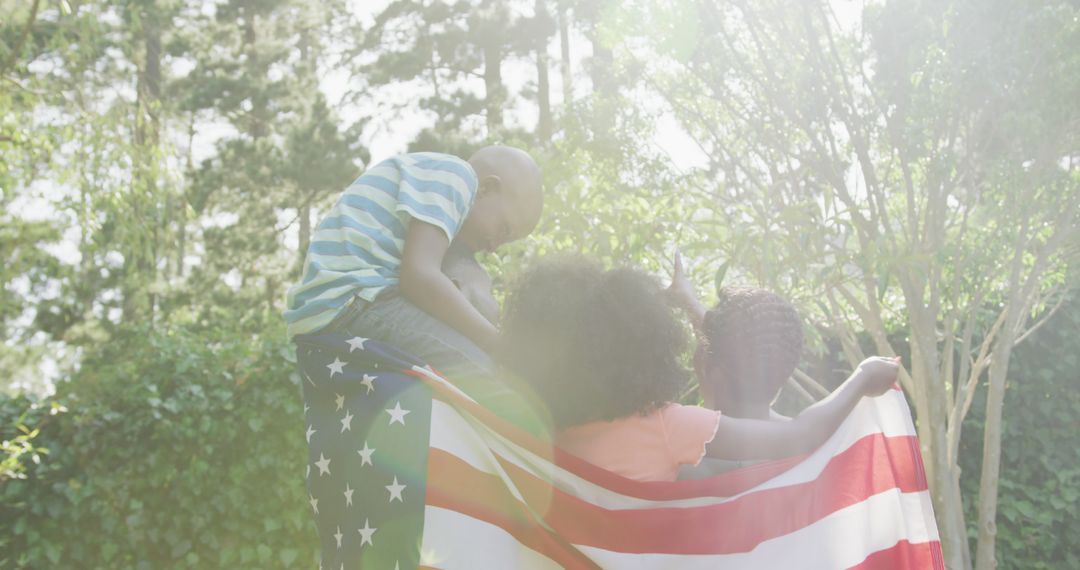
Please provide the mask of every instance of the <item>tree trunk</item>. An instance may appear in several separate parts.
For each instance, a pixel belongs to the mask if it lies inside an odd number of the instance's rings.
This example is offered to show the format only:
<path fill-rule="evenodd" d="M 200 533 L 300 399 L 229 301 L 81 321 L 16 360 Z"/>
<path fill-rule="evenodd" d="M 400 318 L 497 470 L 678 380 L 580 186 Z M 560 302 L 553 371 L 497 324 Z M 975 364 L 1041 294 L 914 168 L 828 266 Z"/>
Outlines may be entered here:
<path fill-rule="evenodd" d="M 311 208 L 310 203 L 304 203 L 299 210 L 299 239 L 298 246 L 297 275 L 302 277 L 303 273 L 305 260 L 310 243 L 311 227 Z"/>
<path fill-rule="evenodd" d="M 135 126 L 134 133 L 135 159 L 132 190 L 129 196 L 132 219 L 122 222 L 147 228 L 130 240 L 124 253 L 124 284 L 122 288 L 122 318 L 126 323 L 148 315 L 151 321 L 154 301 L 147 289 L 154 280 L 158 234 L 158 205 L 156 201 L 156 175 L 154 167 L 154 150 L 159 140 L 159 117 L 161 74 L 161 30 L 156 6 L 152 2 L 141 14 L 143 49 L 142 57 L 137 70 Z"/>
<path fill-rule="evenodd" d="M 948 570 L 970 570 L 971 564 L 959 484 L 958 466 L 949 462 L 948 453 L 947 421 L 949 414 L 944 384 L 950 379 L 941 378 L 936 340 L 935 318 L 916 308 L 923 306 L 918 279 L 900 278 L 910 312 L 910 332 L 912 356 L 911 369 L 916 393 L 911 395 L 916 405 L 918 433 L 946 564 Z"/>
<path fill-rule="evenodd" d="M 182 279 L 185 273 L 184 262 L 186 251 L 186 232 L 187 210 L 189 203 L 186 194 L 182 193 L 180 199 L 180 204 L 178 216 L 177 226 L 176 277 Z M 193 144 L 195 133 L 195 115 L 193 112 L 189 115 L 188 140 L 186 159 L 186 173 L 189 180 L 193 179 L 195 171 L 193 161 Z"/>
<path fill-rule="evenodd" d="M 496 42 L 490 41 L 485 44 L 483 48 L 486 113 L 488 136 L 493 137 L 503 129 L 503 106 L 505 99 L 503 95 L 504 88 L 502 83 L 501 72 L 502 54 L 500 46 Z"/>
<path fill-rule="evenodd" d="M 275 308 L 275 300 L 277 297 L 276 280 L 271 277 L 267 277 L 265 283 L 265 299 L 267 314 L 269 318 L 274 318 L 278 316 L 279 311 Z"/>
<path fill-rule="evenodd" d="M 614 63 L 614 55 L 611 49 L 606 46 L 600 38 L 598 30 L 593 29 L 590 37 L 593 53 L 592 60 L 589 66 L 590 74 L 593 84 L 593 90 L 604 95 L 611 95 L 614 91 L 614 81 L 612 75 L 612 71 Z"/>
<path fill-rule="evenodd" d="M 588 66 L 589 75 L 592 80 L 593 100 L 592 116 L 595 122 L 592 128 L 594 140 L 598 148 L 604 148 L 608 153 L 618 145 L 615 141 L 617 109 L 617 88 L 613 73 L 614 63 L 614 54 L 600 36 L 599 23 L 594 19 L 590 27 L 589 39 L 591 43 L 593 54 Z"/>
<path fill-rule="evenodd" d="M 178 213 L 177 228 L 177 243 L 175 267 L 175 278 L 180 279 L 184 278 L 184 262 L 186 246 L 186 200 L 182 197 Z"/>
<path fill-rule="evenodd" d="M 995 342 L 994 356 L 989 369 L 989 379 L 983 447 L 982 468 L 978 501 L 978 539 L 976 549 L 976 570 L 994 570 L 997 566 L 995 553 L 996 533 L 996 512 L 1000 469 L 1003 404 L 1005 393 L 1005 384 L 1012 343 L 1015 339 L 1014 327 L 1006 327 Z"/>
<path fill-rule="evenodd" d="M 573 94 L 572 77 L 570 57 L 569 22 L 569 11 L 565 1 L 559 1 L 559 13 L 560 51 L 560 71 L 562 80 L 563 100 L 563 106 L 570 105 L 573 100 Z"/>
<path fill-rule="evenodd" d="M 994 570 L 997 566 L 995 553 L 996 535 L 996 512 L 1000 469 L 1003 407 L 1008 366 L 1018 327 L 1026 312 L 1022 306 L 1024 297 L 1020 281 L 1020 264 L 1024 251 L 1022 245 L 1018 244 L 1010 279 L 1010 295 L 1005 322 L 995 341 L 988 373 L 989 377 L 983 446 L 982 467 L 978 500 L 978 538 L 976 548 L 976 570 Z"/>
<path fill-rule="evenodd" d="M 550 93 L 547 44 L 548 35 L 544 34 L 538 34 L 536 50 L 537 66 L 538 96 L 538 108 L 539 114 L 537 128 L 537 133 L 541 143 L 546 144 L 550 138 L 552 129 L 552 122 L 550 102 Z M 546 0 L 537 0 L 535 9 L 537 21 L 542 23 L 548 21 L 546 5 Z"/>
<path fill-rule="evenodd" d="M 243 9 L 243 42 L 249 79 L 259 81 L 264 80 L 266 72 L 260 58 L 257 45 L 256 11 L 253 3 L 248 2 Z M 252 109 L 249 115 L 249 135 L 256 140 L 263 138 L 268 134 L 267 121 L 267 102 L 265 94 L 257 92 L 251 96 Z"/>
<path fill-rule="evenodd" d="M 13 67 L 22 55 L 22 50 L 30 34 L 30 32 L 36 20 L 40 5 L 40 0 L 34 0 L 28 18 L 19 35 L 8 56 L 0 68 L 0 76 L 5 76 L 9 70 Z"/>

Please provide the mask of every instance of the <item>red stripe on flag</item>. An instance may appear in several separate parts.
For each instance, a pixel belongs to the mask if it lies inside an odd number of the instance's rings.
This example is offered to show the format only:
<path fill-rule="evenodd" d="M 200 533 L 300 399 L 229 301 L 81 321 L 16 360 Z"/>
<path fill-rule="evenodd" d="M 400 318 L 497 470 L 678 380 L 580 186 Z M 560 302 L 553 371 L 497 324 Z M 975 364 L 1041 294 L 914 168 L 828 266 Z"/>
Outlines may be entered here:
<path fill-rule="evenodd" d="M 901 540 L 892 547 L 875 552 L 869 556 L 861 563 L 850 568 L 849 570 L 895 570 L 900 568 L 911 569 L 922 569 L 945 570 L 940 542 L 936 541 L 913 544 L 905 540 Z"/>
<path fill-rule="evenodd" d="M 429 454 L 429 500 L 467 515 L 486 520 L 497 518 L 514 520 L 529 512 L 546 513 L 545 520 L 567 542 L 619 552 L 637 553 L 720 554 L 748 552 L 761 542 L 796 531 L 838 510 L 860 502 L 873 495 L 895 488 L 907 493 L 927 490 L 913 475 L 914 466 L 910 436 L 886 437 L 879 434 L 865 437 L 833 458 L 818 478 L 805 483 L 754 492 L 731 501 L 697 507 L 608 510 L 553 488 L 551 484 L 500 458 L 501 464 L 531 508 L 527 508 L 509 493 L 504 482 L 496 476 L 481 472 L 454 456 L 433 448 Z M 754 523 L 733 525 L 734 520 Z M 678 487 L 686 482 L 665 483 Z M 528 522 L 523 519 L 513 524 L 518 525 Z"/>

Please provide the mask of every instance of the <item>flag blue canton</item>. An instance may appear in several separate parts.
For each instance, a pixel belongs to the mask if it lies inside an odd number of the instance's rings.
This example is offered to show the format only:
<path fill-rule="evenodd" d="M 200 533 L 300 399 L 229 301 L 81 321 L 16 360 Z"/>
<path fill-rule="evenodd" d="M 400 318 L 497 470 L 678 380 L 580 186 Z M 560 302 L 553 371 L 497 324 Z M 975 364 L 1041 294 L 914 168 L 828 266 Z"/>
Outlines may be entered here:
<path fill-rule="evenodd" d="M 419 564 L 424 514 L 432 391 L 415 377 L 405 373 L 423 364 L 387 345 L 364 338 L 333 334 L 298 335 L 297 357 L 302 379 L 309 458 L 306 474 L 309 504 L 320 536 L 322 570 L 416 568 Z"/>

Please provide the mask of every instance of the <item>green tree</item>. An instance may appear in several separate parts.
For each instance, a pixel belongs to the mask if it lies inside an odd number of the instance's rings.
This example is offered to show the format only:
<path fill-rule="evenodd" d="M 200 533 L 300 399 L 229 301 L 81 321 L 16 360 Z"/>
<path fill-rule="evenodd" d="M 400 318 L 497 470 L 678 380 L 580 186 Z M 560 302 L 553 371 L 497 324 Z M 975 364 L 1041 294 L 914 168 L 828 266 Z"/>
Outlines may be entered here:
<path fill-rule="evenodd" d="M 909 372 L 902 380 L 913 399 L 949 568 L 971 567 L 960 490 L 957 452 L 963 423 L 982 378 L 989 381 L 976 567 L 992 567 L 1002 400 L 1011 349 L 1049 317 L 1066 293 L 1062 245 L 1077 233 L 1078 171 L 1074 160 L 1077 140 L 1066 128 L 1010 130 L 1008 144 L 996 145 L 1000 124 L 1027 125 L 1074 124 L 1077 113 L 1049 100 L 1076 90 L 1071 80 L 1080 70 L 1038 69 L 1022 85 L 1018 80 L 1030 68 L 1009 54 L 1018 50 L 1048 61 L 1066 61 L 1065 50 L 1076 45 L 1065 5 L 1047 5 L 1044 11 L 958 2 L 947 6 L 886 3 L 864 13 L 865 30 L 842 29 L 827 3 L 735 4 L 725 8 L 685 4 L 639 19 L 684 28 L 688 19 L 701 20 L 700 35 L 688 44 L 661 34 L 656 40 L 655 84 L 710 158 L 696 198 L 726 226 L 721 254 L 759 282 L 819 300 L 816 321 L 839 340 L 852 365 L 864 356 L 859 334 L 867 333 L 873 352 L 890 355 L 910 351 Z M 897 344 L 888 334 L 903 329 L 909 342 Z M 1006 42 L 996 30 L 1014 30 Z M 1049 33 L 1059 42 L 1040 42 Z"/>

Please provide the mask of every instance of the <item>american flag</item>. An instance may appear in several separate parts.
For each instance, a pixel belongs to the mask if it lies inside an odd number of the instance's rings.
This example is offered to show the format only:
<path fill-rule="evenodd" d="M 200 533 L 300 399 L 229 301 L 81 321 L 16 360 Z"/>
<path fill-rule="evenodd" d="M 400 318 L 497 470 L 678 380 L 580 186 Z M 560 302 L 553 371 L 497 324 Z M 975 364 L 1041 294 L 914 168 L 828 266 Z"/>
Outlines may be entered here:
<path fill-rule="evenodd" d="M 549 568 L 671 568 L 944 569 L 944 565 L 918 442 L 907 403 L 898 389 L 875 399 L 864 399 L 827 443 L 810 455 L 748 467 L 702 481 L 636 482 L 600 469 L 503 420 L 462 393 L 436 371 L 392 346 L 359 337 L 324 334 L 297 337 L 307 423 L 309 501 L 321 542 L 321 566 L 324 570 L 434 568 L 468 569 Z"/>

